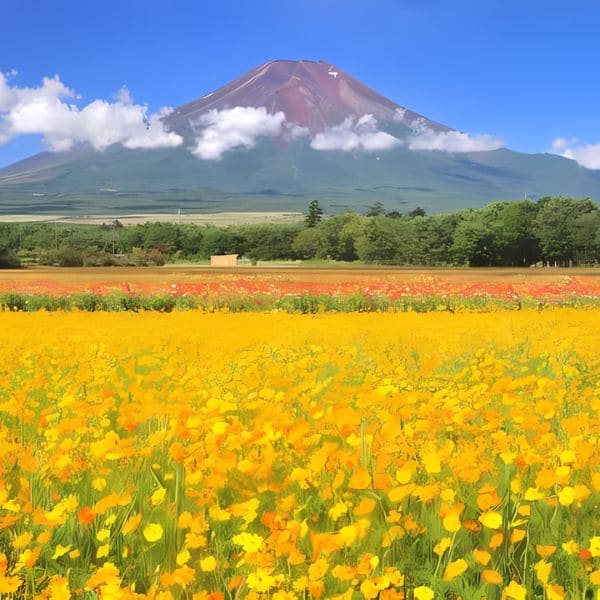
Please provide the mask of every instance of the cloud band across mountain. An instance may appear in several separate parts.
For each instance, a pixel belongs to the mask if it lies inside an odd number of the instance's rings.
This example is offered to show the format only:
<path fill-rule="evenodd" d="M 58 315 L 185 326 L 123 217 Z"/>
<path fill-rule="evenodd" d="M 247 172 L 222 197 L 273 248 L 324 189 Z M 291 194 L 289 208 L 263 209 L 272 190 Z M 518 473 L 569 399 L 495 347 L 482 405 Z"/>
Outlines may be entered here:
<path fill-rule="evenodd" d="M 0 144 L 6 143 L 19 136 L 31 134 L 41 135 L 48 149 L 55 152 L 70 150 L 77 144 L 88 144 L 100 151 L 114 144 L 120 144 L 128 149 L 177 147 L 184 142 L 183 136 L 166 128 L 164 119 L 170 113 L 170 109 L 164 109 L 149 115 L 145 105 L 134 103 L 127 88 L 120 88 L 112 102 L 100 99 L 81 105 L 79 97 L 57 77 L 44 78 L 39 87 L 21 87 L 9 84 L 14 73 L 0 74 Z M 332 151 L 369 153 L 387 151 L 402 145 L 411 150 L 424 151 L 467 152 L 493 150 L 502 146 L 502 141 L 489 135 L 474 136 L 453 130 L 436 131 L 419 122 L 408 124 L 414 132 L 402 140 L 380 129 L 376 118 L 371 114 L 346 118 L 340 123 L 311 134 L 308 129 L 288 120 L 284 111 L 269 112 L 265 107 L 237 106 L 223 110 L 211 109 L 191 123 L 195 138 L 190 150 L 200 160 L 220 160 L 228 152 L 235 149 L 252 150 L 260 137 L 279 138 L 288 141 L 303 137 L 309 139 L 310 148 L 328 153 Z M 404 120 L 404 114 L 398 114 L 397 122 Z"/>
<path fill-rule="evenodd" d="M 81 107 L 74 103 L 78 98 L 73 90 L 64 85 L 58 76 L 43 79 L 39 87 L 22 87 L 10 85 L 9 79 L 14 73 L 7 74 L 0 73 L 0 144 L 8 142 L 21 135 L 34 134 L 41 135 L 47 147 L 53 151 L 66 151 L 79 143 L 88 144 L 100 151 L 117 142 L 128 148 L 153 148 L 178 146 L 184 142 L 179 134 L 165 130 L 162 119 L 170 109 L 162 109 L 157 113 L 148 115 L 146 106 L 132 103 L 129 91 L 122 87 L 115 102 L 95 100 Z"/>
<path fill-rule="evenodd" d="M 455 153 L 460 153 L 490 151 L 498 149 L 504 146 L 504 142 L 499 138 L 486 134 L 473 135 L 457 131 L 450 131 L 438 132 L 428 129 L 422 129 L 407 139 L 407 144 L 409 149 L 418 151 L 418 150 L 441 151 Z"/>
<path fill-rule="evenodd" d="M 340 125 L 329 128 L 315 135 L 310 144 L 313 149 L 324 151 L 361 151 L 370 152 L 388 150 L 403 143 L 398 138 L 377 129 L 377 121 L 370 113 L 358 119 L 347 117 Z"/>
<path fill-rule="evenodd" d="M 238 148 L 249 149 L 255 148 L 258 137 L 278 137 L 282 136 L 289 140 L 309 134 L 308 130 L 292 123 L 288 123 L 284 114 L 281 110 L 273 114 L 269 113 L 265 107 L 238 107 L 222 110 L 211 110 L 195 121 L 193 125 L 197 132 L 196 144 L 192 149 L 192 153 L 199 158 L 205 160 L 220 160 L 227 151 Z"/>
<path fill-rule="evenodd" d="M 553 141 L 552 147 L 552 151 L 566 158 L 574 160 L 580 165 L 586 168 L 596 170 L 600 170 L 600 144 L 580 144 L 577 138 L 558 138 Z"/>

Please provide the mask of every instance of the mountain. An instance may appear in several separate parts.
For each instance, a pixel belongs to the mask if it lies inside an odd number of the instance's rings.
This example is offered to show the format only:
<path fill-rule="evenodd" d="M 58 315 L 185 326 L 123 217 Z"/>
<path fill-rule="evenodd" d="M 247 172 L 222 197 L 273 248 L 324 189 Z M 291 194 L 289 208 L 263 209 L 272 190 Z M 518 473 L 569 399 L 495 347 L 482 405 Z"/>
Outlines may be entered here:
<path fill-rule="evenodd" d="M 305 61 L 274 60 L 255 68 L 221 88 L 175 110 L 166 120 L 174 131 L 185 131 L 189 124 L 209 110 L 223 110 L 238 106 L 265 107 L 269 113 L 284 112 L 288 121 L 309 129 L 313 134 L 338 125 L 349 117 L 359 118 L 370 113 L 378 120 L 392 122 L 401 114 L 404 122 L 421 121 L 435 131 L 446 131 L 450 128 L 425 118 L 395 103 L 373 90 L 332 64 L 321 61 Z"/>
<path fill-rule="evenodd" d="M 390 210 L 406 211 L 421 205 L 430 213 L 483 205 L 492 200 L 542 196 L 548 194 L 600 197 L 600 172 L 584 169 L 575 162 L 552 154 L 522 154 L 503 148 L 490 150 L 482 143 L 389 100 L 329 62 L 277 61 L 265 63 L 217 90 L 172 111 L 163 120 L 164 127 L 184 137 L 180 147 L 128 149 L 116 143 L 99 152 L 83 145 L 65 152 L 44 152 L 0 170 L 0 213 L 113 214 L 139 212 L 304 211 L 311 200 L 317 197 L 328 213 L 349 208 L 359 211 L 379 200 Z"/>

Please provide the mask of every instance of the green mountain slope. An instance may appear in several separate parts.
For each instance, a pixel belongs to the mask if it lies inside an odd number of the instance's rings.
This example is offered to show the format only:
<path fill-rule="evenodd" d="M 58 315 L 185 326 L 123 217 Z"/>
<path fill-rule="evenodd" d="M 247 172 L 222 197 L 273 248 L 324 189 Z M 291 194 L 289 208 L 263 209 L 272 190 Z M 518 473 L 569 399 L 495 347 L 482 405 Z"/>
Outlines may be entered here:
<path fill-rule="evenodd" d="M 347 208 L 360 210 L 376 201 L 382 201 L 388 210 L 402 211 L 421 206 L 432 212 L 482 205 L 492 200 L 542 196 L 549 194 L 600 197 L 600 173 L 582 168 L 573 161 L 549 154 L 526 155 L 503 149 L 489 152 L 458 154 L 436 151 L 413 151 L 402 148 L 376 153 L 316 152 L 304 140 L 285 145 L 264 138 L 254 150 L 232 150 L 220 161 L 200 161 L 184 147 L 155 150 L 128 150 L 116 145 L 103 152 L 81 151 L 63 155 L 43 154 L 0 171 L 0 213 L 90 213 L 172 212 L 180 209 L 189 212 L 250 211 L 303 211 L 312 198 L 318 198 L 328 212 L 338 212 Z"/>

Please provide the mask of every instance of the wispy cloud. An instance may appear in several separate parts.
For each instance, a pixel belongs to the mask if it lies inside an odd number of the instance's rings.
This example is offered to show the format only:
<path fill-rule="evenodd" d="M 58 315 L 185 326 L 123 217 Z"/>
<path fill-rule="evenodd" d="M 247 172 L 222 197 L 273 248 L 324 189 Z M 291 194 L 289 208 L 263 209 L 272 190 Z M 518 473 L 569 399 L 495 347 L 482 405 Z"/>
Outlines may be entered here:
<path fill-rule="evenodd" d="M 589 169 L 600 169 L 600 144 L 592 144 L 582 145 L 577 138 L 557 138 L 553 141 L 552 148 L 553 152 L 567 158 L 577 161 L 578 164 Z"/>
<path fill-rule="evenodd" d="M 370 113 L 358 119 L 348 117 L 339 125 L 327 129 L 315 135 L 310 144 L 313 149 L 324 151 L 358 151 L 371 152 L 387 150 L 402 143 L 398 138 L 377 129 L 377 121 Z"/>
<path fill-rule="evenodd" d="M 196 145 L 191 151 L 198 157 L 205 160 L 220 160 L 226 152 L 235 148 L 241 148 L 250 149 L 255 147 L 258 138 L 262 136 L 271 137 L 276 137 L 285 133 L 294 136 L 300 132 L 286 125 L 285 114 L 280 111 L 271 115 L 264 107 L 238 107 L 222 110 L 212 109 L 193 123 L 199 133 L 196 139 Z"/>
<path fill-rule="evenodd" d="M 424 124 L 420 122 L 414 122 L 411 126 L 415 130 L 414 134 L 408 137 L 407 142 L 408 148 L 412 150 L 445 151 L 443 152 L 459 153 L 485 151 L 494 150 L 505 146 L 503 140 L 497 137 L 487 134 L 470 134 L 454 130 L 446 131 L 435 131 Z"/>
<path fill-rule="evenodd" d="M 47 147 L 53 151 L 63 151 L 71 149 L 77 143 L 89 144 L 99 151 L 117 142 L 128 148 L 152 148 L 177 146 L 183 142 L 183 138 L 177 134 L 166 130 L 160 119 L 168 113 L 168 109 L 163 109 L 157 113 L 149 115 L 146 106 L 133 103 L 129 91 L 124 87 L 117 93 L 115 103 L 99 99 L 80 107 L 77 103 L 80 98 L 56 76 L 52 78 L 45 77 L 39 87 L 21 87 L 11 84 L 10 80 L 16 73 L 12 72 L 6 74 L 0 73 L 0 144 L 6 143 L 20 135 L 29 134 L 41 134 Z"/>

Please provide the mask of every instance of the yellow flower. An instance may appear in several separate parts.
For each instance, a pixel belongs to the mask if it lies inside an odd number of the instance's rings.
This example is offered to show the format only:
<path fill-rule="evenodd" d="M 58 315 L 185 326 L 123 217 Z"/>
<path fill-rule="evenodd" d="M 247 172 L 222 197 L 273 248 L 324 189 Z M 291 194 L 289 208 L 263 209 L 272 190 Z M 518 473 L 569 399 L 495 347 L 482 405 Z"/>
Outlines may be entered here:
<path fill-rule="evenodd" d="M 209 509 L 209 514 L 210 518 L 216 521 L 227 521 L 231 519 L 231 514 L 227 511 L 221 508 L 217 505 L 211 505 Z"/>
<path fill-rule="evenodd" d="M 425 452 L 421 454 L 421 459 L 425 468 L 426 472 L 430 474 L 436 474 L 441 472 L 441 463 L 439 454 L 436 452 Z"/>
<path fill-rule="evenodd" d="M 368 489 L 371 485 L 371 475 L 367 469 L 362 468 L 354 472 L 350 478 L 348 486 L 353 489 Z"/>
<path fill-rule="evenodd" d="M 312 581 L 316 581 L 322 579 L 328 571 L 329 567 L 327 560 L 322 558 L 316 561 L 309 566 L 308 572 L 309 580 Z"/>
<path fill-rule="evenodd" d="M 55 560 L 63 556 L 68 553 L 71 550 L 72 546 L 70 545 L 66 546 L 60 545 L 62 544 L 57 544 L 54 554 L 52 555 L 52 559 Z"/>
<path fill-rule="evenodd" d="M 27 548 L 33 537 L 33 535 L 29 532 L 24 532 L 16 537 L 12 542 L 12 546 L 16 549 L 22 549 Z"/>
<path fill-rule="evenodd" d="M 342 516 L 347 513 L 348 509 L 348 505 L 343 502 L 339 502 L 329 509 L 328 514 L 330 518 L 334 521 L 338 520 Z"/>
<path fill-rule="evenodd" d="M 105 479 L 100 477 L 93 479 L 92 486 L 93 488 L 98 491 L 103 491 L 106 487 L 107 483 Z"/>
<path fill-rule="evenodd" d="M 427 586 L 419 586 L 414 588 L 413 592 L 415 600 L 434 600 L 434 593 L 432 589 Z"/>
<path fill-rule="evenodd" d="M 24 582 L 18 577 L 11 577 L 0 574 L 0 594 L 15 594 Z"/>
<path fill-rule="evenodd" d="M 540 491 L 536 488 L 528 488 L 525 493 L 524 496 L 525 500 L 530 501 L 543 500 L 545 496 L 544 497 L 544 493 Z"/>
<path fill-rule="evenodd" d="M 375 500 L 371 498 L 363 498 L 355 507 L 353 511 L 354 515 L 358 517 L 365 516 L 373 512 L 377 504 Z"/>
<path fill-rule="evenodd" d="M 565 596 L 565 591 L 563 587 L 559 585 L 548 585 L 544 587 L 546 594 L 548 600 L 564 600 Z"/>
<path fill-rule="evenodd" d="M 356 525 L 347 525 L 349 526 L 342 527 L 339 532 L 339 536 L 343 543 L 346 547 L 350 546 L 355 542 L 358 537 L 358 531 Z"/>
<path fill-rule="evenodd" d="M 463 559 L 459 559 L 448 563 L 444 571 L 443 578 L 444 581 L 451 581 L 456 577 L 464 573 L 468 568 L 468 563 Z"/>
<path fill-rule="evenodd" d="M 360 591 L 364 594 L 363 595 L 366 599 L 370 599 L 377 598 L 380 592 L 388 588 L 391 583 L 390 579 L 386 576 L 382 576 L 380 577 L 376 577 L 372 579 L 368 578 L 364 580 L 360 587 Z"/>
<path fill-rule="evenodd" d="M 161 487 L 151 494 L 150 501 L 153 506 L 157 506 L 161 504 L 164 500 L 167 491 L 165 487 Z"/>
<path fill-rule="evenodd" d="M 127 519 L 123 525 L 121 531 L 122 535 L 127 535 L 136 531 L 142 519 L 141 513 L 133 515 Z"/>
<path fill-rule="evenodd" d="M 473 553 L 475 560 L 479 565 L 486 566 L 491 559 L 491 554 L 483 549 L 474 549 Z"/>
<path fill-rule="evenodd" d="M 484 569 L 481 575 L 481 579 L 486 583 L 496 585 L 501 585 L 504 581 L 504 580 L 501 574 L 494 570 L 488 569 Z"/>
<path fill-rule="evenodd" d="M 247 577 L 246 582 L 247 585 L 250 590 L 262 593 L 268 592 L 275 584 L 275 578 L 263 570 L 259 570 L 255 573 L 252 573 Z"/>
<path fill-rule="evenodd" d="M 513 579 L 507 587 L 505 587 L 502 593 L 502 599 L 519 600 L 526 600 L 527 596 L 526 588 L 521 585 L 517 583 Z"/>
<path fill-rule="evenodd" d="M 292 587 L 293 587 L 295 591 L 300 593 L 307 589 L 309 582 L 307 577 L 305 576 L 301 576 L 293 582 Z"/>
<path fill-rule="evenodd" d="M 258 552 L 261 548 L 263 544 L 263 538 L 256 534 L 250 534 L 245 532 L 235 535 L 231 540 L 236 544 L 242 546 L 245 552 Z"/>
<path fill-rule="evenodd" d="M 547 584 L 552 568 L 551 564 L 542 559 L 535 564 L 534 567 L 538 580 L 543 584 Z"/>
<path fill-rule="evenodd" d="M 443 521 L 443 525 L 446 530 L 452 533 L 459 531 L 461 527 L 461 523 L 459 517 L 457 513 L 453 511 L 444 517 Z"/>
<path fill-rule="evenodd" d="M 523 540 L 526 536 L 526 531 L 522 529 L 513 529 L 510 535 L 510 539 L 511 543 L 515 544 Z"/>
<path fill-rule="evenodd" d="M 53 576 L 50 581 L 48 587 L 49 592 L 50 590 L 50 600 L 71 600 L 71 594 L 68 579 L 65 577 Z"/>
<path fill-rule="evenodd" d="M 150 523 L 144 527 L 143 532 L 143 536 L 148 542 L 153 543 L 161 539 L 163 535 L 163 527 L 158 523 Z"/>
<path fill-rule="evenodd" d="M 203 572 L 211 572 L 215 570 L 217 566 L 217 562 L 214 556 L 209 556 L 205 558 L 200 560 L 200 567 Z"/>
<path fill-rule="evenodd" d="M 498 529 L 502 524 L 502 516 L 500 513 L 493 511 L 488 511 L 481 514 L 478 519 L 486 528 L 493 529 Z"/>
<path fill-rule="evenodd" d="M 451 538 L 449 537 L 443 537 L 434 547 L 434 553 L 439 556 L 442 556 L 447 549 L 450 548 L 451 544 Z"/>
<path fill-rule="evenodd" d="M 579 546 L 575 541 L 571 539 L 563 543 L 561 547 L 568 555 L 573 554 L 579 552 Z"/>
<path fill-rule="evenodd" d="M 569 486 L 564 486 L 558 493 L 558 500 L 561 505 L 566 507 L 571 505 L 575 499 L 574 488 Z"/>
<path fill-rule="evenodd" d="M 593 557 L 600 557 L 600 536 L 594 536 L 590 538 L 589 546 L 589 550 Z"/>
<path fill-rule="evenodd" d="M 534 547 L 536 547 L 536 551 L 542 558 L 546 558 L 552 556 L 556 551 L 556 546 L 550 545 L 541 545 L 539 544 Z"/>

